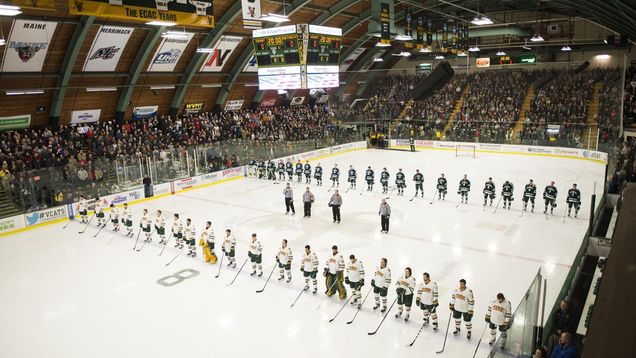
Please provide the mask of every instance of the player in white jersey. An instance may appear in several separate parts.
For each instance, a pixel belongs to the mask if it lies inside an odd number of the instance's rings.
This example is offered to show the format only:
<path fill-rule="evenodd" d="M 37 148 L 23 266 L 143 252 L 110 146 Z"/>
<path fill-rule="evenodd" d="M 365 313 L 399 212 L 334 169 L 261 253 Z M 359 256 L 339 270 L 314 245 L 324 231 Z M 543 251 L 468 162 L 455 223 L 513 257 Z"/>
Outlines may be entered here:
<path fill-rule="evenodd" d="M 358 309 L 362 308 L 361 307 L 361 290 L 364 285 L 365 281 L 364 282 L 365 273 L 362 261 L 356 259 L 356 258 L 353 254 L 349 256 L 350 262 L 346 267 L 347 275 L 345 282 L 349 285 L 352 290 L 352 298 L 351 305 L 358 304 Z"/>
<path fill-rule="evenodd" d="M 473 314 L 474 302 L 474 298 L 472 290 L 466 287 L 466 281 L 461 278 L 458 288 L 455 288 L 453 292 L 451 301 L 449 304 L 450 309 L 453 313 L 453 317 L 455 321 L 455 328 L 454 335 L 459 335 L 461 331 L 460 329 L 462 316 L 467 330 L 467 339 L 471 339 L 472 324 L 471 322 Z"/>
<path fill-rule="evenodd" d="M 94 209 L 95 215 L 97 218 L 97 227 L 104 226 L 106 225 L 106 220 L 104 212 L 104 208 L 108 205 L 107 204 L 106 200 L 96 197 L 95 200 L 95 204 Z"/>
<path fill-rule="evenodd" d="M 187 245 L 189 250 L 187 255 L 194 257 L 196 256 L 196 230 L 190 218 L 187 218 L 186 223 L 184 230 L 184 240 Z M 179 247 L 183 249 L 183 244 Z"/>
<path fill-rule="evenodd" d="M 127 203 L 123 203 L 122 221 L 124 222 L 124 226 L 126 227 L 127 232 L 126 236 L 131 237 L 131 239 L 134 235 L 133 230 L 132 216 L 132 212 L 128 207 Z"/>
<path fill-rule="evenodd" d="M 332 248 L 332 254 L 326 262 L 324 270 L 324 275 L 326 278 L 326 286 L 327 288 L 326 295 L 330 297 L 335 293 L 335 289 L 337 289 L 339 294 L 340 299 L 346 298 L 346 290 L 343 284 L 344 278 L 345 263 L 342 255 L 338 252 L 338 248 L 335 244 Z"/>
<path fill-rule="evenodd" d="M 228 262 L 227 266 L 236 267 L 235 254 L 236 240 L 232 234 L 230 229 L 226 229 L 226 236 L 224 239 L 222 246 L 222 251 L 227 258 L 228 256 Z"/>
<path fill-rule="evenodd" d="M 157 210 L 155 219 L 154 226 L 156 232 L 159 236 L 160 240 L 159 244 L 166 244 L 165 235 L 165 218 L 162 214 L 162 210 Z"/>
<path fill-rule="evenodd" d="M 151 219 L 147 209 L 143 209 L 143 213 L 142 217 L 140 221 L 140 227 L 141 229 L 144 233 L 146 237 L 144 241 L 147 242 L 151 242 Z"/>
<path fill-rule="evenodd" d="M 397 287 L 396 291 L 398 298 L 397 297 L 398 307 L 398 311 L 395 316 L 397 318 L 402 315 L 404 306 L 406 306 L 406 313 L 404 319 L 407 322 L 410 316 L 410 312 L 416 287 L 416 281 L 414 277 L 412 277 L 412 271 L 410 267 L 406 267 L 405 270 L 404 275 L 399 278 L 396 282 Z"/>
<path fill-rule="evenodd" d="M 179 217 L 179 214 L 175 213 L 174 215 L 172 227 L 171 231 L 172 231 L 173 236 L 175 239 L 175 243 L 174 247 L 182 247 L 183 233 L 183 226 L 182 222 Z"/>
<path fill-rule="evenodd" d="M 301 264 L 301 270 L 305 279 L 305 290 L 309 289 L 309 280 L 312 280 L 313 289 L 312 293 L 315 294 L 317 293 L 317 275 L 319 263 L 316 254 L 312 252 L 310 246 L 306 244 L 305 251 Z"/>
<path fill-rule="evenodd" d="M 375 304 L 373 308 L 375 310 L 380 307 L 380 301 L 382 301 L 382 307 L 381 312 L 385 312 L 387 308 L 387 299 L 388 289 L 390 285 L 391 281 L 391 272 L 387 265 L 388 262 L 386 258 L 381 258 L 380 266 L 376 268 L 374 273 L 374 277 L 371 282 L 373 288 L 375 299 Z"/>
<path fill-rule="evenodd" d="M 422 309 L 424 317 L 424 326 L 428 326 L 429 322 L 429 316 L 432 321 L 433 331 L 437 331 L 438 325 L 436 309 L 439 305 L 438 300 L 438 286 L 436 282 L 431 281 L 429 274 L 425 272 L 423 275 L 423 282 L 419 284 L 416 299 L 416 305 Z"/>
<path fill-rule="evenodd" d="M 110 215 L 110 220 L 113 226 L 113 231 L 119 231 L 120 217 L 120 211 L 118 207 L 117 207 L 113 204 L 111 204 L 110 207 L 111 208 Z"/>
<path fill-rule="evenodd" d="M 256 275 L 258 270 L 258 277 L 262 276 L 263 272 L 262 267 L 262 246 L 260 242 L 257 238 L 256 232 L 251 235 L 251 241 L 248 252 L 248 255 L 252 264 L 253 271 L 250 276 Z"/>
<path fill-rule="evenodd" d="M 84 196 L 85 195 L 80 195 L 80 198 L 77 207 L 77 209 L 81 219 L 81 223 L 87 223 L 88 221 L 88 215 L 87 217 L 88 209 L 88 203 Z"/>
<path fill-rule="evenodd" d="M 503 350 L 507 336 L 506 332 L 509 326 L 512 313 L 511 304 L 502 293 L 498 293 L 495 300 L 492 301 L 488 308 L 488 312 L 485 318 L 486 322 L 489 323 L 489 327 L 491 331 L 491 339 L 489 343 L 492 347 L 496 340 L 497 328 L 501 331 L 502 345 Z"/>
<path fill-rule="evenodd" d="M 287 273 L 287 283 L 289 283 L 292 277 L 291 272 L 291 264 L 293 257 L 292 250 L 288 247 L 288 243 L 286 239 L 282 239 L 281 249 L 280 247 L 276 256 L 276 261 L 278 265 L 280 274 L 278 280 L 281 281 L 284 279 L 285 273 Z"/>
<path fill-rule="evenodd" d="M 199 244 L 203 249 L 203 254 L 205 262 L 209 262 L 213 264 L 216 263 L 217 259 L 215 252 L 214 254 L 215 239 L 214 232 L 210 221 L 207 221 L 205 228 L 201 233 L 200 237 Z"/>

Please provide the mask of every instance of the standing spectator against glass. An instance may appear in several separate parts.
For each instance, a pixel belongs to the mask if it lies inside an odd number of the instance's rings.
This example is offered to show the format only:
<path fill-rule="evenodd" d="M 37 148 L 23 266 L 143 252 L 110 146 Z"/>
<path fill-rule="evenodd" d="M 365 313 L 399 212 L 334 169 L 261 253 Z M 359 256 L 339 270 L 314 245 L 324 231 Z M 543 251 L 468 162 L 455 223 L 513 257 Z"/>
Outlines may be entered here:
<path fill-rule="evenodd" d="M 391 213 L 391 209 L 389 205 L 386 201 L 386 199 L 382 199 L 381 204 L 379 210 L 379 214 L 381 218 L 381 232 L 386 233 L 388 233 L 389 229 L 389 220 Z"/>
<path fill-rule="evenodd" d="M 286 187 L 283 192 L 285 200 L 286 210 L 286 215 L 289 214 L 289 213 L 291 209 L 292 215 L 295 215 L 295 209 L 293 203 L 293 189 L 291 188 L 289 183 L 287 183 Z"/>
<path fill-rule="evenodd" d="M 340 208 L 342 204 L 342 198 L 337 189 L 336 189 L 330 200 L 328 205 L 332 208 L 333 220 L 334 223 L 340 223 L 341 221 Z"/>
<path fill-rule="evenodd" d="M 310 188 L 308 187 L 307 186 L 306 191 L 303 195 L 304 211 L 304 217 L 311 217 L 311 208 L 312 204 L 315 200 L 314 194 L 310 192 Z"/>
<path fill-rule="evenodd" d="M 553 322 L 553 331 L 551 336 L 550 336 L 548 349 L 551 349 L 557 345 L 561 339 L 562 334 L 565 332 L 573 332 L 573 318 L 571 314 L 568 301 L 562 300 L 560 304 L 560 308 L 558 312 L 554 315 Z"/>

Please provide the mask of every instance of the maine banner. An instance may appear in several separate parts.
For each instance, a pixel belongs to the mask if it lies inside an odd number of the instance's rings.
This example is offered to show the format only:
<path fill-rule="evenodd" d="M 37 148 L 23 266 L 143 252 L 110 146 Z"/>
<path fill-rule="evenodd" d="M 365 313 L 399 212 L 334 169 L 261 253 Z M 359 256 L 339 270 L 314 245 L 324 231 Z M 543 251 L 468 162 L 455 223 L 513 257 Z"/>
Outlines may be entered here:
<path fill-rule="evenodd" d="M 13 22 L 5 49 L 2 64 L 2 72 L 41 72 L 44 64 L 49 46 L 57 26 L 57 22 L 16 19 Z"/>

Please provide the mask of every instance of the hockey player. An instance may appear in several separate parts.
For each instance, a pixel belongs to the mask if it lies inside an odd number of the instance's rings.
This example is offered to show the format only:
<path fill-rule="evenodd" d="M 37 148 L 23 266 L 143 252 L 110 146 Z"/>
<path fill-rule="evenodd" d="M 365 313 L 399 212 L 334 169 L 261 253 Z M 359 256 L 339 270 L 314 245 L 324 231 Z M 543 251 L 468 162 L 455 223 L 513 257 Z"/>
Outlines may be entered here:
<path fill-rule="evenodd" d="M 470 182 L 465 174 L 462 180 L 460 180 L 458 194 L 462 195 L 461 196 L 462 203 L 466 203 L 467 205 L 468 197 L 468 193 L 470 190 Z"/>
<path fill-rule="evenodd" d="M 371 191 L 373 190 L 374 178 L 374 172 L 371 167 L 369 165 L 365 173 L 365 179 L 367 183 L 367 191 Z"/>
<path fill-rule="evenodd" d="M 438 300 L 438 286 L 436 282 L 431 281 L 429 274 L 425 272 L 423 275 L 423 282 L 419 284 L 416 299 L 416 305 L 422 309 L 424 317 L 424 326 L 428 326 L 429 322 L 429 316 L 432 321 L 433 327 L 433 331 L 437 331 L 438 325 L 436 309 L 439 305 Z"/>
<path fill-rule="evenodd" d="M 290 159 L 288 159 L 285 166 L 287 174 L 288 174 L 288 180 L 291 181 L 292 181 L 293 177 L 293 165 Z"/>
<path fill-rule="evenodd" d="M 196 230 L 189 217 L 186 221 L 186 226 L 184 229 L 184 233 L 185 241 L 188 246 L 188 250 L 189 250 L 187 255 L 194 257 L 196 256 Z M 179 248 L 183 248 L 183 244 L 182 246 Z"/>
<path fill-rule="evenodd" d="M 527 211 L 527 207 L 528 201 L 531 201 L 532 206 L 531 207 L 531 212 L 534 212 L 535 203 L 536 191 L 536 185 L 534 184 L 532 179 L 530 179 L 528 184 L 525 185 L 524 190 L 523 199 L 522 199 L 524 203 L 523 206 L 523 211 Z"/>
<path fill-rule="evenodd" d="M 415 197 L 417 197 L 418 191 L 421 192 L 421 197 L 423 197 L 423 185 L 424 179 L 423 175 L 419 172 L 419 169 L 416 169 L 416 173 L 413 178 L 413 181 L 415 181 L 415 186 L 416 190 Z"/>
<path fill-rule="evenodd" d="M 321 163 L 318 163 L 314 170 L 314 177 L 316 180 L 318 186 L 322 186 L 322 180 L 323 170 L 320 164 Z"/>
<path fill-rule="evenodd" d="M 574 214 L 575 219 L 578 215 L 578 212 L 580 208 L 581 200 L 581 195 L 579 189 L 577 189 L 577 184 L 573 184 L 572 188 L 568 190 L 568 193 L 566 201 L 568 205 L 568 209 L 567 214 L 570 217 L 572 205 L 575 209 L 575 216 Z"/>
<path fill-rule="evenodd" d="M 317 293 L 317 275 L 319 262 L 315 253 L 311 252 L 311 249 L 309 245 L 306 245 L 301 265 L 301 270 L 305 279 L 305 290 L 309 289 L 309 281 L 311 278 L 312 282 L 313 289 L 312 293 L 315 294 Z"/>
<path fill-rule="evenodd" d="M 380 181 L 382 185 L 384 194 L 388 193 L 388 184 L 390 176 L 386 168 L 383 168 L 383 170 L 381 173 Z"/>
<path fill-rule="evenodd" d="M 285 163 L 281 160 L 280 159 L 277 166 L 278 172 L 278 180 L 280 181 L 284 181 L 285 177 Z"/>
<path fill-rule="evenodd" d="M 293 257 L 292 251 L 290 247 L 288 247 L 288 243 L 286 239 L 283 239 L 282 242 L 281 247 L 278 252 L 276 256 L 276 261 L 278 265 L 279 269 L 279 281 L 283 281 L 286 272 L 287 278 L 286 282 L 289 283 L 292 277 L 291 272 L 291 264 Z"/>
<path fill-rule="evenodd" d="M 404 189 L 406 187 L 405 180 L 405 175 L 402 171 L 402 169 L 399 169 L 398 173 L 396 174 L 396 178 L 395 183 L 397 187 L 398 191 L 398 194 L 396 195 L 403 195 Z"/>
<path fill-rule="evenodd" d="M 356 189 L 357 177 L 357 173 L 355 169 L 354 169 L 352 165 L 350 165 L 350 167 L 348 171 L 348 181 L 350 184 L 350 189 Z"/>
<path fill-rule="evenodd" d="M 514 188 L 513 184 L 509 181 L 506 181 L 503 185 L 502 189 L 502 193 L 501 193 L 503 201 L 503 208 L 505 209 L 507 203 L 507 207 L 509 211 L 510 209 L 512 200 L 513 201 L 514 201 L 513 194 Z"/>
<path fill-rule="evenodd" d="M 264 160 L 262 158 L 258 163 L 258 178 L 260 179 L 264 179 L 266 178 L 265 174 L 266 170 L 266 164 Z"/>
<path fill-rule="evenodd" d="M 396 283 L 398 287 L 396 291 L 398 298 L 397 300 L 398 304 L 398 311 L 395 316 L 397 318 L 401 316 L 403 312 L 403 306 L 406 306 L 406 313 L 404 319 L 407 322 L 410 316 L 410 312 L 413 301 L 413 297 L 416 287 L 416 281 L 414 277 L 412 277 L 412 271 L 410 267 L 407 267 L 403 276 L 400 277 Z"/>
<path fill-rule="evenodd" d="M 335 187 L 339 187 L 339 169 L 337 166 L 337 164 L 334 164 L 334 166 L 332 169 L 330 178 L 332 182 L 332 187 L 337 186 Z"/>
<path fill-rule="evenodd" d="M 252 157 L 249 162 L 248 167 L 248 175 L 251 176 L 256 177 L 257 168 L 257 164 L 255 159 Z"/>
<path fill-rule="evenodd" d="M 303 170 L 303 165 L 299 159 L 295 166 L 295 173 L 297 177 L 297 182 L 301 183 Z"/>
<path fill-rule="evenodd" d="M 276 167 L 275 163 L 271 160 L 269 160 L 267 164 L 267 171 L 268 177 L 267 175 L 268 180 L 276 180 Z"/>
<path fill-rule="evenodd" d="M 214 252 L 215 242 L 215 238 L 213 229 L 210 221 L 207 221 L 205 229 L 201 233 L 199 242 L 199 246 L 202 246 L 204 259 L 206 262 L 210 262 L 212 264 L 216 263 L 217 258 Z"/>
<path fill-rule="evenodd" d="M 95 197 L 95 204 L 94 209 L 95 215 L 97 218 L 97 227 L 104 226 L 106 225 L 106 221 L 104 211 L 105 206 L 106 208 L 106 201 L 97 197 Z"/>
<path fill-rule="evenodd" d="M 447 193 L 447 181 L 443 173 L 442 173 L 440 177 L 437 180 L 437 186 L 436 186 L 438 193 L 438 200 L 445 200 L 445 196 Z"/>
<path fill-rule="evenodd" d="M 455 321 L 455 328 L 454 335 L 459 335 L 461 331 L 460 327 L 462 316 L 467 330 L 467 339 L 471 338 L 472 325 L 471 321 L 473 316 L 474 298 L 472 290 L 467 288 L 465 279 L 460 279 L 459 283 L 459 287 L 454 289 L 449 307 L 453 313 L 453 317 Z"/>
<path fill-rule="evenodd" d="M 498 293 L 495 300 L 492 301 L 488 308 L 488 311 L 485 317 L 485 320 L 489 325 L 491 332 L 491 339 L 489 342 L 490 346 L 494 345 L 498 328 L 501 333 L 502 343 L 502 349 L 504 348 L 507 335 L 506 331 L 508 330 L 512 312 L 510 302 L 506 299 L 502 293 Z"/>
<path fill-rule="evenodd" d="M 362 262 L 356 259 L 356 258 L 353 254 L 349 256 L 350 262 L 347 266 L 347 276 L 345 279 L 345 283 L 349 285 L 352 291 L 352 298 L 351 305 L 357 304 L 358 309 L 362 308 L 361 307 L 361 290 L 364 285 L 364 278 L 365 274 Z"/>
<path fill-rule="evenodd" d="M 375 310 L 380 307 L 380 301 L 382 301 L 382 306 L 381 313 L 385 312 L 387 308 L 387 299 L 388 289 L 390 285 L 391 281 L 391 272 L 387 265 L 387 258 L 382 258 L 380 262 L 380 266 L 376 268 L 374 273 L 374 277 L 371 282 L 371 285 L 373 288 L 375 299 L 375 304 L 373 308 Z"/>
<path fill-rule="evenodd" d="M 110 212 L 110 220 L 113 226 L 113 231 L 115 232 L 119 231 L 120 217 L 120 211 L 118 207 L 117 207 L 113 204 L 111 204 L 110 207 L 111 211 Z"/>
<path fill-rule="evenodd" d="M 167 243 L 165 239 L 165 218 L 162 214 L 161 210 L 157 210 L 156 213 L 155 221 L 154 227 L 156 232 L 160 239 L 159 245 L 160 244 L 165 244 Z"/>
<path fill-rule="evenodd" d="M 340 299 L 346 298 L 346 290 L 343 284 L 345 264 L 344 260 L 341 254 L 339 254 L 337 246 L 335 244 L 332 248 L 332 254 L 326 262 L 324 270 L 324 275 L 326 279 L 326 283 L 327 291 L 325 292 L 327 296 L 331 297 L 337 288 Z"/>
<path fill-rule="evenodd" d="M 258 270 L 258 277 L 262 276 L 263 272 L 262 267 L 262 247 L 260 241 L 258 241 L 256 233 L 251 234 L 251 241 L 248 252 L 248 256 L 252 265 L 253 272 L 249 275 L 253 276 L 256 275 Z"/>
<path fill-rule="evenodd" d="M 305 180 L 306 185 L 311 183 L 311 175 L 312 169 L 311 171 L 311 166 L 307 160 L 303 168 L 304 172 Z"/>
<path fill-rule="evenodd" d="M 227 258 L 228 256 L 228 262 L 227 266 L 236 267 L 235 256 L 235 252 L 236 240 L 232 234 L 230 229 L 226 229 L 226 236 L 224 239 L 222 247 L 222 251 Z"/>
<path fill-rule="evenodd" d="M 172 231 L 173 236 L 175 239 L 175 243 L 174 247 L 182 247 L 183 233 L 183 224 L 179 217 L 179 216 L 180 215 L 175 213 L 174 215 L 172 227 L 171 231 Z"/>
<path fill-rule="evenodd" d="M 490 206 L 492 206 L 494 198 L 496 197 L 496 191 L 495 193 L 496 187 L 494 182 L 493 182 L 491 177 L 489 177 L 487 182 L 486 182 L 483 190 L 484 198 L 484 202 L 483 206 L 486 206 L 488 198 L 490 199 Z"/>
<path fill-rule="evenodd" d="M 545 201 L 545 204 L 544 213 L 547 213 L 548 207 L 549 205 L 550 207 L 550 213 L 553 214 L 553 209 L 557 206 L 556 201 L 557 193 L 557 189 L 554 185 L 554 181 L 550 181 L 550 185 L 546 186 L 543 193 L 543 197 Z"/>
<path fill-rule="evenodd" d="M 122 221 L 124 222 L 124 226 L 126 227 L 127 232 L 126 236 L 132 238 L 134 235 L 133 231 L 132 214 L 131 210 L 128 207 L 127 203 L 123 203 Z"/>
<path fill-rule="evenodd" d="M 88 215 L 87 217 L 88 209 L 88 203 L 84 196 L 85 195 L 80 195 L 80 197 L 77 208 L 78 212 L 80 216 L 81 220 L 80 222 L 84 224 L 88 222 Z"/>
<path fill-rule="evenodd" d="M 140 228 L 144 233 L 146 237 L 144 241 L 147 242 L 151 242 L 151 219 L 147 209 L 144 208 L 142 217 L 140 221 Z"/>

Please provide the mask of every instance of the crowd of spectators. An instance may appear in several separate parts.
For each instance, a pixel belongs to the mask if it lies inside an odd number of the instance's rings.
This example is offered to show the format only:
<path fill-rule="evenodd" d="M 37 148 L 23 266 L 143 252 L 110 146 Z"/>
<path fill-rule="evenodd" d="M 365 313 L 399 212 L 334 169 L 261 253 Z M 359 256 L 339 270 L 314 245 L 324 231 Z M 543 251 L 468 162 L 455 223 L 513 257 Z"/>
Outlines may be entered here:
<path fill-rule="evenodd" d="M 405 104 L 411 97 L 411 92 L 417 82 L 423 79 L 424 75 L 389 75 L 381 78 L 375 86 L 373 95 L 366 104 L 363 111 L 364 115 L 367 119 L 387 119 L 392 120 L 397 118 L 400 114 Z"/>
<path fill-rule="evenodd" d="M 623 104 L 624 102 L 623 113 L 625 127 L 630 127 L 636 129 L 636 65 L 632 64 L 626 72 L 625 78 L 624 97 Z"/>
<path fill-rule="evenodd" d="M 619 69 L 613 69 L 605 73 L 601 82 L 602 86 L 599 95 L 599 105 L 598 114 L 596 120 L 598 124 L 600 132 L 599 139 L 600 143 L 614 142 L 617 138 L 620 130 L 621 91 L 621 80 L 623 75 Z"/>

